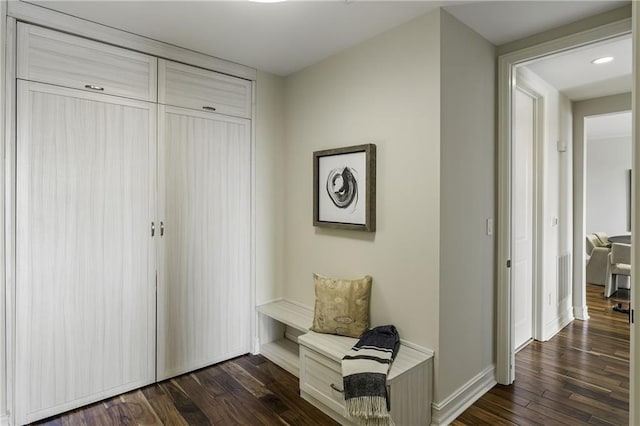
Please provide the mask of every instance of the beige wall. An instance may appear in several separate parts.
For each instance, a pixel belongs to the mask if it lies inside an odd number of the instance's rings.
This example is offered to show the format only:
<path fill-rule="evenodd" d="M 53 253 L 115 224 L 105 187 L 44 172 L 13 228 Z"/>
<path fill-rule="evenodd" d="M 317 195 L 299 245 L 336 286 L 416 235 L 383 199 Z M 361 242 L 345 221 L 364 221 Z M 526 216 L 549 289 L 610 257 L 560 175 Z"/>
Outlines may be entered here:
<path fill-rule="evenodd" d="M 496 159 L 495 134 L 496 70 L 495 47 L 444 10 L 441 16 L 441 190 L 440 209 L 441 213 L 440 270 L 440 339 L 439 368 L 436 373 L 435 403 L 439 403 L 481 372 L 492 367 L 494 363 L 495 261 L 494 237 L 486 234 L 486 220 L 495 218 L 496 201 Z"/>
<path fill-rule="evenodd" d="M 284 78 L 259 71 L 255 85 L 255 166 L 255 208 L 256 302 L 260 304 L 282 296 L 283 266 L 284 216 L 282 211 L 284 195 L 283 184 L 285 166 L 283 158 L 284 146 Z"/>
<path fill-rule="evenodd" d="M 439 274 L 440 118 L 439 13 L 434 11 L 288 77 L 285 84 L 284 210 L 285 228 L 284 296 L 310 306 L 314 303 L 312 272 L 338 277 L 360 277 L 368 273 L 374 277 L 371 306 L 371 321 L 373 326 L 392 323 L 398 327 L 401 337 L 438 351 Z M 315 228 L 312 224 L 312 153 L 317 150 L 353 145 L 373 142 L 377 147 L 377 231 L 373 233 Z"/>
<path fill-rule="evenodd" d="M 312 272 L 343 277 L 373 276 L 372 325 L 395 323 L 404 339 L 436 350 L 435 377 L 435 403 L 447 398 L 494 364 L 495 259 L 494 236 L 486 236 L 486 219 L 495 217 L 495 47 L 444 11 L 435 11 L 335 56 L 285 79 L 285 271 L 284 296 L 311 306 L 314 302 Z M 321 229 L 312 227 L 312 152 L 317 150 L 372 142 L 378 146 L 377 230 L 376 234 Z"/>

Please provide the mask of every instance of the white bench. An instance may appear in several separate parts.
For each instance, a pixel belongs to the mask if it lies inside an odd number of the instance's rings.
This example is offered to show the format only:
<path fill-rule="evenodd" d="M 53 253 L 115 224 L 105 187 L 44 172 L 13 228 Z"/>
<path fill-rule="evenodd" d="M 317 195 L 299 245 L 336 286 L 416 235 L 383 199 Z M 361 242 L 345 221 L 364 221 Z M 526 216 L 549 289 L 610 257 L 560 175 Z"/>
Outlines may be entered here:
<path fill-rule="evenodd" d="M 341 358 L 359 339 L 313 332 L 308 330 L 313 320 L 313 309 L 288 300 L 280 300 L 258 306 L 260 338 L 260 351 L 263 356 L 300 378 L 300 392 L 302 397 L 342 424 L 347 425 L 353 424 L 344 414 L 344 398 L 342 390 Z M 391 415 L 397 426 L 429 425 L 431 420 L 433 352 L 401 340 L 400 348 L 387 377 L 387 385 L 391 402 Z"/>
<path fill-rule="evenodd" d="M 313 320 L 313 309 L 288 300 L 279 300 L 274 302 L 261 305 L 256 308 L 259 314 L 259 350 L 261 354 L 271 361 L 298 377 L 299 377 L 299 355 L 298 336 L 308 332 Z"/>

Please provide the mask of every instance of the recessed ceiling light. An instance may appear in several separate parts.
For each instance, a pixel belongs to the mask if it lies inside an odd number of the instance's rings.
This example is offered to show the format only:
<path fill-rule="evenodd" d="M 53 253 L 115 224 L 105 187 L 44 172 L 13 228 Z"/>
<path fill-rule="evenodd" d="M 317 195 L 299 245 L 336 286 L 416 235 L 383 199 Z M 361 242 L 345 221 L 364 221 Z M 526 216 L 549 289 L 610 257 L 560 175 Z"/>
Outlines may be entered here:
<path fill-rule="evenodd" d="M 603 64 L 608 63 L 614 60 L 614 57 L 610 56 L 605 56 L 607 57 L 603 57 L 597 58 L 591 61 L 591 63 L 596 64 Z"/>

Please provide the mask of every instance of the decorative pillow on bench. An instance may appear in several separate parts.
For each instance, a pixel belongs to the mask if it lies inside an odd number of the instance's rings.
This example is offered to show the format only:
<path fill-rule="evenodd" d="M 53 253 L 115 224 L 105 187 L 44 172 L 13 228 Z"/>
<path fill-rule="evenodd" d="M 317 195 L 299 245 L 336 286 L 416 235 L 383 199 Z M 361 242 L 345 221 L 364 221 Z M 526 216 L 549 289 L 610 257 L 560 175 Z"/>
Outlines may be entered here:
<path fill-rule="evenodd" d="M 372 277 L 368 275 L 360 279 L 353 280 L 328 278 L 317 274 L 313 274 L 315 289 L 315 298 L 314 317 L 311 330 L 316 332 L 341 335 L 352 337 L 360 337 L 369 327 L 369 304 L 372 281 Z"/>

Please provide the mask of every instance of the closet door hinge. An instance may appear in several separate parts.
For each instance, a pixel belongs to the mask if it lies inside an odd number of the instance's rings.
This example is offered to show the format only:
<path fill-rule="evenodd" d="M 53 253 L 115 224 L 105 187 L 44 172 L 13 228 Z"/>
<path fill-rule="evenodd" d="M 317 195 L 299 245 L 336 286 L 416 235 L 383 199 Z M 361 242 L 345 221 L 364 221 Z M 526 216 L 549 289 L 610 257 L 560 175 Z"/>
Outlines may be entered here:
<path fill-rule="evenodd" d="M 153 222 L 151 222 L 151 236 L 154 237 L 155 235 L 155 223 Z"/>

